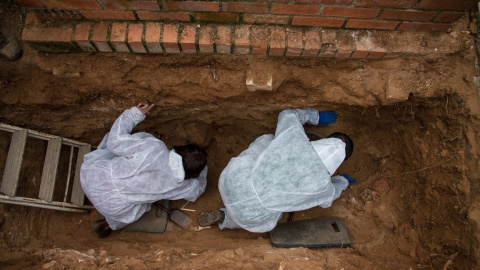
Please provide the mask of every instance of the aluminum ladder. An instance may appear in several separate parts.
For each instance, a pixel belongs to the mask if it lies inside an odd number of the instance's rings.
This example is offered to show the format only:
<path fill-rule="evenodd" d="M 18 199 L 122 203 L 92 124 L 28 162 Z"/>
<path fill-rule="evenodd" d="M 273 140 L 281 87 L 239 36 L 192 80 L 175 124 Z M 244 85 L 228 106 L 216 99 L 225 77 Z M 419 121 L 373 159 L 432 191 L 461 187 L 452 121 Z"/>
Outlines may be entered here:
<path fill-rule="evenodd" d="M 69 139 L 32 130 L 0 123 L 0 130 L 12 133 L 3 176 L 0 188 L 0 202 L 5 203 L 36 207 L 50 209 L 74 212 L 88 212 L 95 208 L 90 205 L 85 205 L 85 196 L 80 183 L 80 169 L 84 155 L 91 151 L 91 145 Z M 46 152 L 43 163 L 43 170 L 38 194 L 38 198 L 17 196 L 17 188 L 19 184 L 22 165 L 27 140 L 27 136 L 43 140 L 48 141 Z M 63 194 L 63 201 L 59 200 L 55 201 L 54 196 L 56 181 L 62 146 L 70 148 L 70 152 L 68 166 L 68 171 L 66 179 L 61 179 L 67 182 L 59 184 L 65 186 L 65 190 L 60 196 Z M 76 156 L 76 163 L 73 169 L 73 160 Z M 74 175 L 72 183 L 71 175 Z"/>

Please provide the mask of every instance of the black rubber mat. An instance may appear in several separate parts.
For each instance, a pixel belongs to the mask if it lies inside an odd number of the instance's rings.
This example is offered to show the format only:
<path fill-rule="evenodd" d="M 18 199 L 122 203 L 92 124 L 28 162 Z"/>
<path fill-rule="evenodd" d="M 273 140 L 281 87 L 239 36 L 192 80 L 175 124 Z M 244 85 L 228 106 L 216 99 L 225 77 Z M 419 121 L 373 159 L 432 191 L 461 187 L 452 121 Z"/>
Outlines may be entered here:
<path fill-rule="evenodd" d="M 151 210 L 147 212 L 139 219 L 133 223 L 129 224 L 121 230 L 128 231 L 150 232 L 157 233 L 163 233 L 166 229 L 168 218 L 168 214 L 164 211 L 154 205 L 153 204 Z M 162 200 L 162 205 L 168 209 L 169 205 L 169 200 Z"/>
<path fill-rule="evenodd" d="M 322 217 L 320 218 L 278 224 L 270 233 L 271 242 L 273 246 L 278 247 L 350 247 L 350 240 L 346 228 L 340 219 L 336 217 Z"/>

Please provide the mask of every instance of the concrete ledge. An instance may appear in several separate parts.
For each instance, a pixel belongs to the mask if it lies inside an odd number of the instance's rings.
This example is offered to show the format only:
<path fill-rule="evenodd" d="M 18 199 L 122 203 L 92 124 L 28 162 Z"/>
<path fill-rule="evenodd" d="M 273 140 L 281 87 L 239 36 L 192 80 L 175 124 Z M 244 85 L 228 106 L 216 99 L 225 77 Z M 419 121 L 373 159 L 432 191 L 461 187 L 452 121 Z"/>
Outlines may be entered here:
<path fill-rule="evenodd" d="M 452 42 L 452 35 L 444 33 L 413 32 L 404 32 L 356 30 L 326 29 L 314 27 L 290 27 L 243 25 L 239 26 L 229 25 L 205 25 L 186 23 L 130 22 L 74 22 L 62 23 L 57 21 L 51 22 L 40 21 L 34 13 L 29 13 L 26 22 L 22 37 L 23 41 L 38 50 L 52 52 L 109 52 L 163 54 L 175 54 L 179 53 L 192 54 L 217 53 L 224 54 L 284 56 L 293 58 L 300 57 L 318 58 L 357 59 L 380 59 L 405 55 L 449 54 L 455 53 L 458 48 L 444 45 Z M 429 42 L 420 42 L 425 39 Z"/>

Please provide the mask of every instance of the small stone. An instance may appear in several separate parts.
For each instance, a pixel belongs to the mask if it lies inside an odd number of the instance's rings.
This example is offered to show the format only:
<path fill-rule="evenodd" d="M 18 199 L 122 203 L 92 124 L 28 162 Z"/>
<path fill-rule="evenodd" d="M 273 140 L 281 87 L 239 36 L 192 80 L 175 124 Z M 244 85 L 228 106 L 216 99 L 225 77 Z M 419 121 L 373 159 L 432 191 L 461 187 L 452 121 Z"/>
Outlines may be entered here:
<path fill-rule="evenodd" d="M 238 249 L 234 249 L 235 256 L 236 255 L 242 257 L 245 255 L 245 251 L 241 248 L 236 248 Z"/>
<path fill-rule="evenodd" d="M 85 253 L 90 256 L 95 256 L 96 254 L 95 250 L 94 249 L 90 249 Z"/>
<path fill-rule="evenodd" d="M 371 194 L 372 192 L 373 191 L 368 188 L 364 189 L 362 193 L 359 196 L 362 200 L 366 202 L 366 201 L 370 201 L 372 200 L 372 196 Z"/>
<path fill-rule="evenodd" d="M 374 182 L 374 190 L 380 194 L 381 195 L 387 194 L 391 189 L 391 187 L 389 181 L 385 178 L 380 178 Z"/>
<path fill-rule="evenodd" d="M 80 78 L 81 76 L 80 72 L 74 72 L 62 67 L 54 67 L 52 70 L 53 75 L 54 75 L 61 78 Z"/>
<path fill-rule="evenodd" d="M 358 205 L 357 204 L 357 199 L 356 201 L 355 197 L 352 197 L 347 201 L 354 206 Z"/>
<path fill-rule="evenodd" d="M 281 68 L 275 67 L 271 64 L 259 62 L 253 62 L 250 66 L 247 72 L 246 83 L 247 89 L 250 91 L 255 91 L 259 90 L 268 91 L 273 91 L 277 89 L 284 80 L 284 76 Z"/>
<path fill-rule="evenodd" d="M 414 87 L 412 78 L 415 78 L 411 72 L 397 72 L 399 73 L 389 74 L 386 87 L 386 99 L 391 102 L 403 102 L 408 100 L 410 93 L 409 89 L 415 89 Z"/>

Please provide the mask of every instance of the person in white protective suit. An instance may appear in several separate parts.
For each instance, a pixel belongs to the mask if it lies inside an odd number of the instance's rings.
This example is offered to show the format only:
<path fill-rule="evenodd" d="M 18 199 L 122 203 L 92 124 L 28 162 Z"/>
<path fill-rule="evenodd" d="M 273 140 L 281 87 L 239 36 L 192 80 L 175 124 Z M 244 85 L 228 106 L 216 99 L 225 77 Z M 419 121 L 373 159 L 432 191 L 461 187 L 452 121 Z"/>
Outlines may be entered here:
<path fill-rule="evenodd" d="M 174 147 L 170 152 L 164 143 L 149 133 L 142 132 L 130 134 L 133 128 L 139 123 L 145 119 L 145 114 L 149 113 L 154 105 L 139 104 L 138 106 L 125 110 L 117 119 L 96 150 L 84 156 L 84 161 L 81 167 L 80 178 L 82 187 L 86 195 L 93 205 L 106 219 L 95 221 L 92 225 L 96 233 L 101 237 L 107 237 L 112 230 L 118 230 L 139 219 L 143 214 L 151 209 L 152 203 L 161 200 L 174 200 L 183 199 L 194 202 L 205 191 L 207 180 L 207 155 L 204 149 L 196 145 L 190 144 Z"/>
<path fill-rule="evenodd" d="M 332 202 L 340 196 L 341 192 L 347 188 L 350 182 L 357 182 L 347 175 L 331 177 L 343 161 L 349 158 L 353 151 L 353 142 L 348 136 L 342 133 L 334 133 L 326 138 L 310 141 L 303 128 L 304 123 L 327 125 L 336 121 L 337 115 L 334 111 L 319 112 L 315 109 L 307 109 L 288 109 L 281 112 L 279 116 L 275 135 L 270 134 L 261 136 L 251 143 L 248 148 L 237 157 L 231 159 L 228 165 L 221 173 L 218 186 L 225 208 L 211 212 L 204 212 L 199 215 L 198 219 L 200 226 L 208 226 L 218 223 L 220 229 L 228 229 L 242 228 L 252 232 L 267 232 L 272 230 L 285 212 L 295 212 L 318 206 L 325 208 L 331 206 Z"/>

